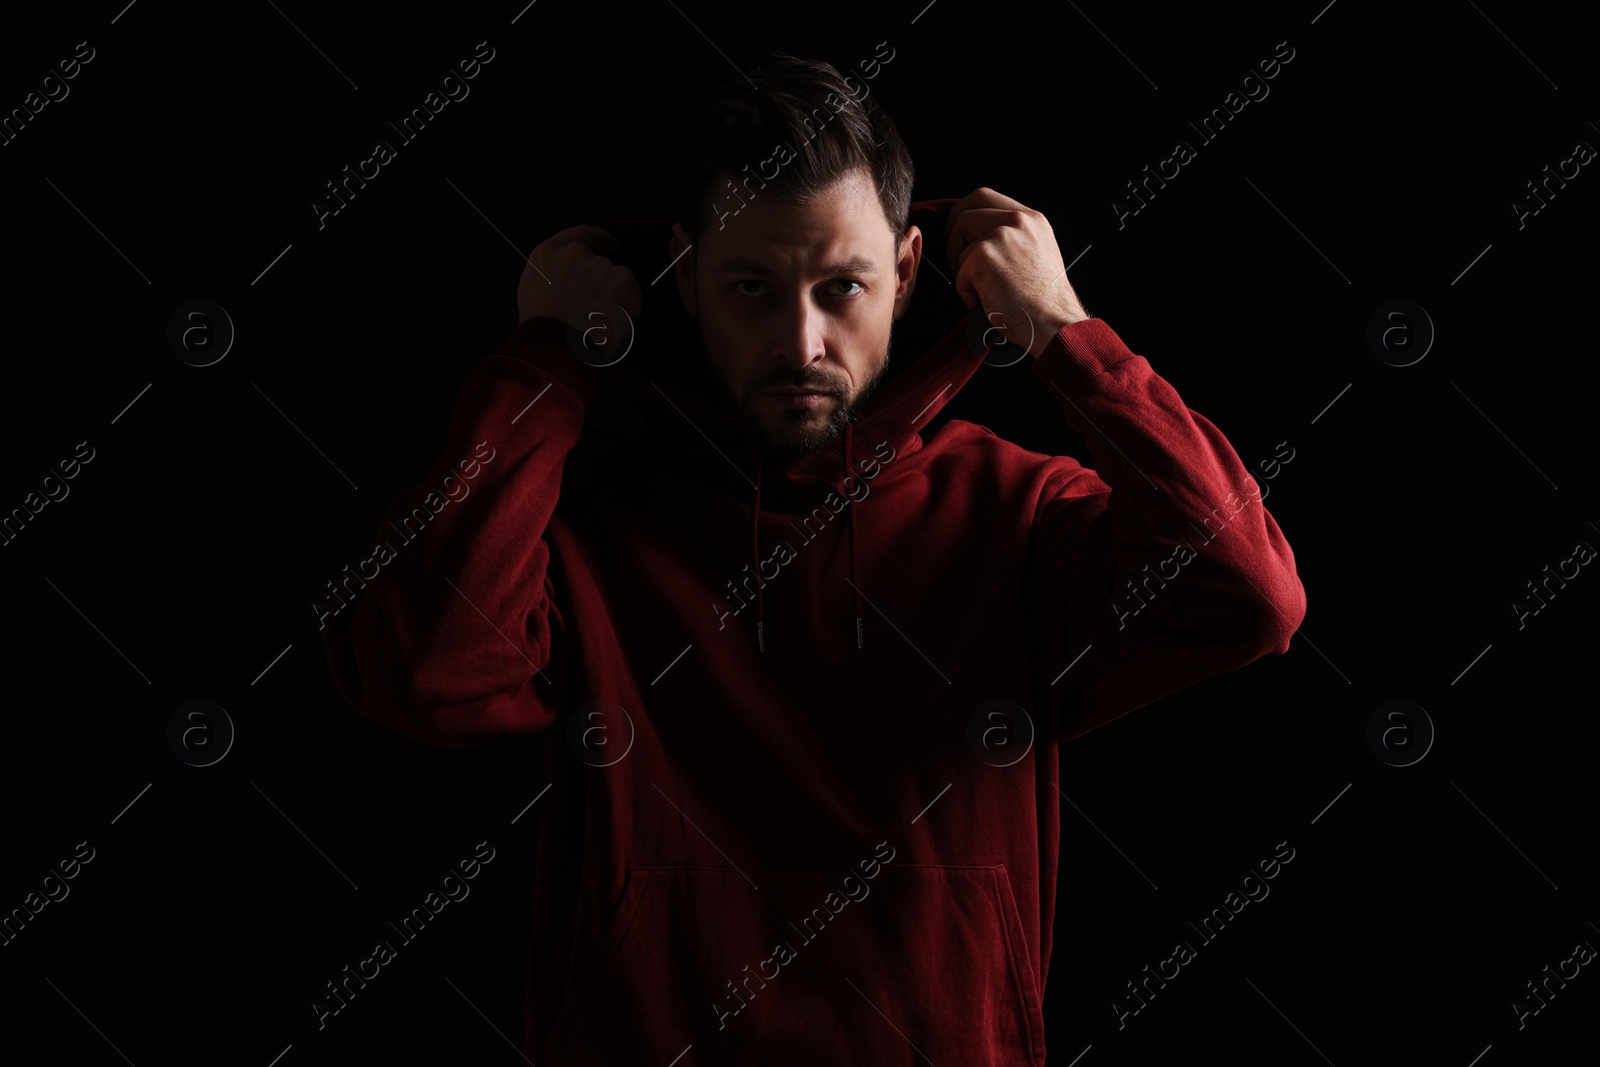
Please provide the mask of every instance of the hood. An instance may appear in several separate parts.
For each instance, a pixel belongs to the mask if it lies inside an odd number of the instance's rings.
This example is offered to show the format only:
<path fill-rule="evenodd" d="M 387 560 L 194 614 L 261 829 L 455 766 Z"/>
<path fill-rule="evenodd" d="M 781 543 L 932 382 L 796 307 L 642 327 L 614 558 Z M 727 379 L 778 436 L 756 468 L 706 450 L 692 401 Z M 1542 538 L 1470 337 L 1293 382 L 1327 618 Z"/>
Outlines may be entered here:
<path fill-rule="evenodd" d="M 913 203 L 907 220 L 922 231 L 923 245 L 915 289 L 905 314 L 892 327 L 890 365 L 883 380 L 839 436 L 821 449 L 782 463 L 763 453 L 759 439 L 723 399 L 715 373 L 705 360 L 697 323 L 681 306 L 667 251 L 674 216 L 616 218 L 598 224 L 621 241 L 622 251 L 607 257 L 632 270 L 645 293 L 633 343 L 623 359 L 597 377 L 599 385 L 584 431 L 710 481 L 749 501 L 752 527 L 750 569 L 756 575 L 754 629 L 758 650 L 765 652 L 760 531 L 764 497 L 768 513 L 798 514 L 816 508 L 831 490 L 846 497 L 877 448 L 897 462 L 879 468 L 879 477 L 891 477 L 903 466 L 897 461 L 922 447 L 920 433 L 960 391 L 984 361 L 987 350 L 974 346 L 983 325 L 980 310 L 966 308 L 944 266 L 947 216 L 954 197 Z M 853 609 L 843 624 L 852 626 L 857 649 L 864 647 L 863 587 L 856 563 L 856 549 L 865 517 L 852 499 L 845 505 Z"/>

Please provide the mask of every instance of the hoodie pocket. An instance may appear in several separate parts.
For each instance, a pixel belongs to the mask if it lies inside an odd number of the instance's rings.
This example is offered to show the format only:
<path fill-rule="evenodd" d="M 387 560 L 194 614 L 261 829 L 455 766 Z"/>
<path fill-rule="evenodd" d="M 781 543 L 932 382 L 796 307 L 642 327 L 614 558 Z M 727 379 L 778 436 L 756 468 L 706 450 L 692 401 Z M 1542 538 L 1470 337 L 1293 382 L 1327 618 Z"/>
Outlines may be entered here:
<path fill-rule="evenodd" d="M 724 869 L 680 866 L 634 867 L 594 953 L 584 964 L 546 1042 L 545 1063 L 560 1066 L 669 1062 L 692 1046 L 686 1065 L 864 1064 L 1041 1065 L 1045 1059 L 1040 993 L 1005 866 L 880 864 L 873 879 L 846 867 Z"/>

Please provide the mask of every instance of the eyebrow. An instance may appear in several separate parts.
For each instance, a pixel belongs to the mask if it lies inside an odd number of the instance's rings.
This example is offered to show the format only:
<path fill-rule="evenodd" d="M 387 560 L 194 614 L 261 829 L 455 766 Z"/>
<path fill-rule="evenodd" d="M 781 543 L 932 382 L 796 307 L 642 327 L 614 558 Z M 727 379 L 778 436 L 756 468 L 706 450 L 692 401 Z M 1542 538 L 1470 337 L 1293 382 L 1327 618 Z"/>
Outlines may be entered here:
<path fill-rule="evenodd" d="M 731 258 L 723 262 L 718 268 L 717 274 L 746 273 L 763 278 L 774 278 L 777 274 L 768 267 L 752 258 L 739 256 Z M 862 258 L 856 258 L 838 262 L 823 268 L 819 273 L 822 277 L 832 277 L 849 274 L 877 275 L 879 269 L 872 261 Z"/>

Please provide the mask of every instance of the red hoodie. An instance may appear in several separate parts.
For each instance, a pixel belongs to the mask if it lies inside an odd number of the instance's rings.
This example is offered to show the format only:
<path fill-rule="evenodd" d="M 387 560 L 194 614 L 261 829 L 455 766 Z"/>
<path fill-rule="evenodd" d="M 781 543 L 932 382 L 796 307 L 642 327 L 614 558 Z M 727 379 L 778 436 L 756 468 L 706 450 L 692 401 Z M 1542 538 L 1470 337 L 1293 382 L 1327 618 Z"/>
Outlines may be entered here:
<path fill-rule="evenodd" d="M 670 315 L 644 314 L 635 352 L 604 370 L 573 357 L 563 322 L 528 319 L 470 376 L 454 406 L 447 448 L 426 480 L 393 500 L 360 598 L 319 608 L 336 685 L 358 712 L 430 745 L 463 745 L 550 728 L 534 891 L 525 1052 L 537 1066 L 658 1064 L 1044 1064 L 1042 996 L 1052 942 L 1059 837 L 1058 744 L 1197 681 L 1286 650 L 1306 611 L 1292 552 L 1233 447 L 1100 318 L 1065 326 L 1030 366 L 1095 462 L 1032 453 L 969 421 L 921 432 L 985 361 L 968 343 L 970 316 L 939 278 L 923 273 L 886 379 L 836 441 L 782 469 L 765 468 L 745 424 L 707 389 L 709 371 L 690 331 L 668 343 Z M 947 199 L 912 206 L 927 248 L 942 248 Z M 908 363 L 899 342 L 918 322 L 936 342 Z"/>

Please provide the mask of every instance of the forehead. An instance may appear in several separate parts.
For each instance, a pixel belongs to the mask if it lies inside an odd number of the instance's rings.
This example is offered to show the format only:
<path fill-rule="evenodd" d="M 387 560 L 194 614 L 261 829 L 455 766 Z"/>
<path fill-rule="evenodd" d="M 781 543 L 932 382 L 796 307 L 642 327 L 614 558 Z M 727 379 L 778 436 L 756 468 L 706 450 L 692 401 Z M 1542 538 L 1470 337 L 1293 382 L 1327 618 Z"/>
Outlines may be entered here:
<path fill-rule="evenodd" d="M 722 228 L 710 227 L 701 239 L 701 260 L 712 272 L 744 271 L 758 265 L 772 272 L 809 271 L 849 261 L 865 261 L 882 268 L 884 259 L 892 257 L 895 242 L 868 170 L 858 169 L 848 173 L 803 204 L 790 204 L 752 184 L 743 207 L 724 183 L 723 192 L 714 202 L 717 211 L 729 211 Z"/>

